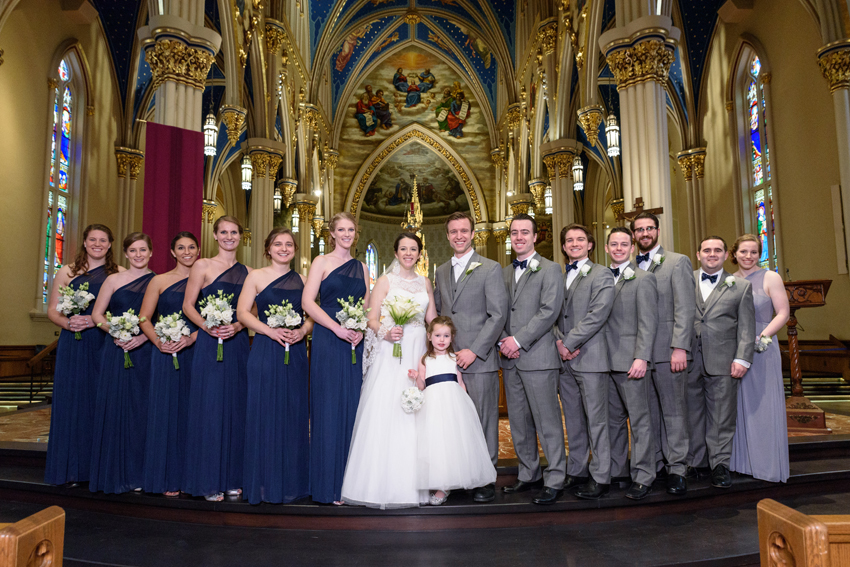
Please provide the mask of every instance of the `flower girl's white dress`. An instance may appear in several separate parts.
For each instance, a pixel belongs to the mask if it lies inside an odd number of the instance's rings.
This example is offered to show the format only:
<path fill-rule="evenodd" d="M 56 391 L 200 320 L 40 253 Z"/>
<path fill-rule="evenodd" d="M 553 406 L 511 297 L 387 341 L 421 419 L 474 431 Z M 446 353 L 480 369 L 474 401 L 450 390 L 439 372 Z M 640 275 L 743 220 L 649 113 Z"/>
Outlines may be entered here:
<path fill-rule="evenodd" d="M 438 490 L 471 489 L 495 482 L 497 474 L 492 464 L 480 421 L 472 400 L 458 383 L 456 378 L 457 368 L 453 355 L 444 354 L 425 359 L 426 373 L 425 401 L 416 415 L 418 438 L 418 486 L 422 489 Z"/>

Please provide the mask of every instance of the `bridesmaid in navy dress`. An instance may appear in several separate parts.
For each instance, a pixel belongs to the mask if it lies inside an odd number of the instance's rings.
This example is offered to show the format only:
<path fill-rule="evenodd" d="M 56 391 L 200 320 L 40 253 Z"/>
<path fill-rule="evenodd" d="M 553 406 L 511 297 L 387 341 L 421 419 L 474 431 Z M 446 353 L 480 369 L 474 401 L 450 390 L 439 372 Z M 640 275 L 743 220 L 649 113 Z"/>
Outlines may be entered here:
<path fill-rule="evenodd" d="M 186 317 L 182 317 L 191 333 L 175 342 L 170 341 L 162 342 L 157 335 L 154 327 L 160 318 L 181 312 L 190 269 L 198 258 L 199 246 L 197 239 L 191 232 L 180 232 L 172 239 L 170 251 L 177 263 L 174 269 L 153 278 L 147 288 L 141 312 L 146 321 L 140 324 L 141 329 L 156 349 L 151 349 L 151 374 L 145 457 L 145 471 L 143 488 L 146 492 L 161 493 L 171 497 L 178 496 L 182 485 L 182 475 L 185 450 L 189 388 L 193 347 L 199 331 Z M 173 362 L 175 353 L 178 369 Z"/>
<path fill-rule="evenodd" d="M 140 333 L 124 343 L 108 336 L 101 360 L 101 370 L 96 400 L 89 490 L 93 492 L 121 493 L 141 488 L 144 474 L 144 457 L 150 372 L 151 345 L 144 333 Z M 92 317 L 102 331 L 108 333 L 109 326 L 105 314 L 108 310 L 116 318 L 131 309 L 138 317 L 147 286 L 155 275 L 147 267 L 153 251 L 150 238 L 141 232 L 133 232 L 123 240 L 124 252 L 131 268 L 107 278 L 96 301 Z M 125 352 L 129 352 L 133 366 L 125 369 Z"/>
<path fill-rule="evenodd" d="M 112 246 L 114 238 L 109 227 L 93 223 L 84 230 L 83 243 L 73 263 L 62 267 L 56 275 L 48 304 L 48 318 L 62 329 L 57 346 L 51 419 L 44 483 L 72 487 L 89 480 L 94 409 L 104 336 L 96 330 L 91 316 L 95 303 L 93 299 L 83 313 L 67 317 L 56 310 L 60 288 L 69 285 L 75 289 L 88 282 L 88 292 L 96 297 L 107 276 L 125 270 L 114 263 Z M 82 335 L 79 341 L 74 338 L 75 331 Z"/>
<path fill-rule="evenodd" d="M 255 270 L 247 277 L 238 304 L 238 319 L 255 333 L 248 361 L 248 392 L 244 471 L 244 495 L 252 505 L 262 502 L 287 503 L 309 495 L 309 416 L 307 353 L 305 337 L 313 329 L 313 321 L 308 317 L 298 329 L 269 328 L 265 312 L 272 306 L 287 301 L 302 318 L 301 299 L 305 279 L 289 266 L 298 248 L 289 228 L 274 228 L 264 242 L 265 257 L 271 260 L 271 266 Z M 250 312 L 255 303 L 259 318 Z M 287 343 L 289 347 L 289 362 L 285 362 Z"/>
<path fill-rule="evenodd" d="M 230 496 L 241 495 L 245 433 L 247 379 L 246 375 L 249 346 L 248 332 L 235 316 L 236 303 L 250 269 L 236 260 L 236 254 L 244 229 L 235 217 L 223 216 L 216 220 L 213 230 L 219 249 L 215 257 L 196 261 L 190 272 L 183 303 L 183 314 L 200 329 L 194 349 L 189 397 L 188 426 L 182 491 L 195 496 L 203 496 L 209 501 L 222 501 L 226 492 Z M 232 324 L 208 328 L 195 305 L 201 299 L 216 294 L 221 289 L 225 295 L 234 295 L 230 302 L 234 310 Z M 218 339 L 223 339 L 223 360 L 217 362 Z"/>
<path fill-rule="evenodd" d="M 336 213 L 330 223 L 330 253 L 315 258 L 309 272 L 302 299 L 303 310 L 315 321 L 311 351 L 311 398 L 310 403 L 311 431 L 310 485 L 313 501 L 341 505 L 341 489 L 362 383 L 363 336 L 360 332 L 343 328 L 335 317 L 340 308 L 337 298 L 347 300 L 351 295 L 355 302 L 363 296 L 367 305 L 369 301 L 368 271 L 365 265 L 351 257 L 351 249 L 357 237 L 357 227 L 354 217 L 347 213 Z M 356 364 L 352 364 L 351 345 L 356 345 Z M 315 303 L 318 295 L 322 305 Z"/>

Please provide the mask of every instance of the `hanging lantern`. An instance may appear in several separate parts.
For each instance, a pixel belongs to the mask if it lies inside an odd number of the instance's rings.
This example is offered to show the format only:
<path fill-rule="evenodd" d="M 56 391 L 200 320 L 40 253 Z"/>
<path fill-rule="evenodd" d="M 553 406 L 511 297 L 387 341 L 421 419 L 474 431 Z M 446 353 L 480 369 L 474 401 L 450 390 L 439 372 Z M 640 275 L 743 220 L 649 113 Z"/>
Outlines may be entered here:
<path fill-rule="evenodd" d="M 216 147 L 218 131 L 218 127 L 216 123 L 216 119 L 214 114 L 211 111 L 206 117 L 203 129 L 204 137 L 204 155 L 209 156 L 216 156 Z"/>
<path fill-rule="evenodd" d="M 242 174 L 241 179 L 242 179 L 241 184 L 243 190 L 248 191 L 252 189 L 252 177 L 253 169 L 252 162 L 250 157 L 246 155 L 242 161 L 241 170 Z"/>
<path fill-rule="evenodd" d="M 512 248 L 511 247 L 510 232 L 510 228 L 513 217 L 509 215 L 505 217 L 505 223 L 508 229 L 508 233 L 507 237 L 505 241 L 505 251 L 507 256 L 511 255 Z"/>
<path fill-rule="evenodd" d="M 282 197 L 279 187 L 275 189 L 273 200 L 274 204 L 274 210 L 275 214 L 281 213 Z"/>
<path fill-rule="evenodd" d="M 572 174 L 573 172 L 573 187 L 574 191 L 582 191 L 584 187 L 583 178 L 583 168 L 581 158 L 577 154 L 573 161 Z"/>
<path fill-rule="evenodd" d="M 312 227 L 310 229 L 310 246 L 312 249 L 315 244 L 315 233 Z"/>
<path fill-rule="evenodd" d="M 292 214 L 291 223 L 291 231 L 296 235 L 299 231 L 300 216 L 297 207 L 295 207 Z"/>
<path fill-rule="evenodd" d="M 319 254 L 324 256 L 325 252 L 325 239 L 320 237 L 319 242 Z"/>
<path fill-rule="evenodd" d="M 620 131 L 615 114 L 609 114 L 606 127 L 607 147 L 607 153 L 609 157 L 620 156 Z"/>

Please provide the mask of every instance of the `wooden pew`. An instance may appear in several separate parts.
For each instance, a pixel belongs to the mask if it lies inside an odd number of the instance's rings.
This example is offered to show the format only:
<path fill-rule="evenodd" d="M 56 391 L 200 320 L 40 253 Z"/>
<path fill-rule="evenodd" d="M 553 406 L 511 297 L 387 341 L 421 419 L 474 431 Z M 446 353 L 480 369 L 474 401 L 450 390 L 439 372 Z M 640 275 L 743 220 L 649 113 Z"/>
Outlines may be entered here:
<path fill-rule="evenodd" d="M 763 499 L 757 505 L 760 560 L 761 567 L 850 567 L 850 515 L 818 515 L 808 516 L 771 499 Z"/>
<path fill-rule="evenodd" d="M 56 506 L 52 506 L 18 522 L 11 524 L 0 524 L 0 567 L 61 567 L 63 562 L 65 515 L 64 510 Z"/>

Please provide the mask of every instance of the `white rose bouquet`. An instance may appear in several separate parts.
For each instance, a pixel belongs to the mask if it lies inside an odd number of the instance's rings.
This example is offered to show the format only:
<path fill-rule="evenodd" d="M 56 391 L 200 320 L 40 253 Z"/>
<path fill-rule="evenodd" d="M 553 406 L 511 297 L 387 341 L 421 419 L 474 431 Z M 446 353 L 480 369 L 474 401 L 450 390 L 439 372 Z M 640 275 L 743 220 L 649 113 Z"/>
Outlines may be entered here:
<path fill-rule="evenodd" d="M 179 342 L 183 336 L 189 336 L 191 332 L 188 325 L 182 316 L 182 311 L 166 316 L 160 316 L 159 320 L 154 327 L 155 333 L 162 343 L 173 342 Z M 179 370 L 179 364 L 176 352 L 172 353 L 174 369 Z"/>
<path fill-rule="evenodd" d="M 401 398 L 401 404 L 402 408 L 405 413 L 414 413 L 420 409 L 424 401 L 425 396 L 424 392 L 415 386 L 413 386 L 403 390 Z"/>
<path fill-rule="evenodd" d="M 411 297 L 398 296 L 385 300 L 383 304 L 396 326 L 403 326 L 418 314 L 423 312 L 421 306 Z M 395 341 L 393 348 L 393 356 L 399 358 L 401 364 L 402 350 L 400 341 Z"/>
<path fill-rule="evenodd" d="M 761 353 L 767 350 L 772 343 L 772 337 L 768 336 L 759 336 L 755 343 L 754 351 L 758 353 Z"/>
<path fill-rule="evenodd" d="M 84 282 L 75 291 L 70 285 L 59 287 L 59 300 L 56 309 L 65 316 L 78 315 L 86 310 L 91 302 L 95 299 L 94 295 L 88 292 L 89 282 Z M 78 331 L 74 333 L 75 340 L 81 340 L 81 333 Z"/>
<path fill-rule="evenodd" d="M 369 309 L 364 307 L 364 298 L 360 298 L 355 304 L 353 296 L 349 296 L 348 301 L 338 298 L 338 302 L 342 306 L 342 310 L 336 313 L 336 317 L 343 328 L 354 330 L 365 333 L 367 326 L 367 314 Z M 356 364 L 356 357 L 355 346 L 352 342 L 351 346 L 352 354 L 352 364 Z"/>
<path fill-rule="evenodd" d="M 280 305 L 271 305 L 265 312 L 267 319 L 267 325 L 271 328 L 285 328 L 290 330 L 300 328 L 302 321 L 302 317 L 293 307 L 291 303 L 287 301 L 283 301 Z M 290 345 L 287 341 L 285 344 L 285 351 L 284 364 L 289 365 L 289 357 Z"/>
<path fill-rule="evenodd" d="M 114 338 L 122 342 L 127 342 L 140 333 L 139 323 L 144 322 L 145 318 L 136 316 L 133 309 L 129 309 L 119 317 L 114 316 L 109 312 L 104 313 L 109 327 L 108 332 Z M 134 367 L 127 350 L 124 350 L 124 368 L 126 369 Z M 100 322 L 97 326 L 101 326 Z"/>
<path fill-rule="evenodd" d="M 205 320 L 205 326 L 209 329 L 224 325 L 228 325 L 232 323 L 234 311 L 231 302 L 234 296 L 233 294 L 224 295 L 223 290 L 218 290 L 217 295 L 210 295 L 202 299 L 199 304 L 202 308 L 200 314 Z M 219 336 L 216 361 L 223 361 L 223 339 Z"/>

